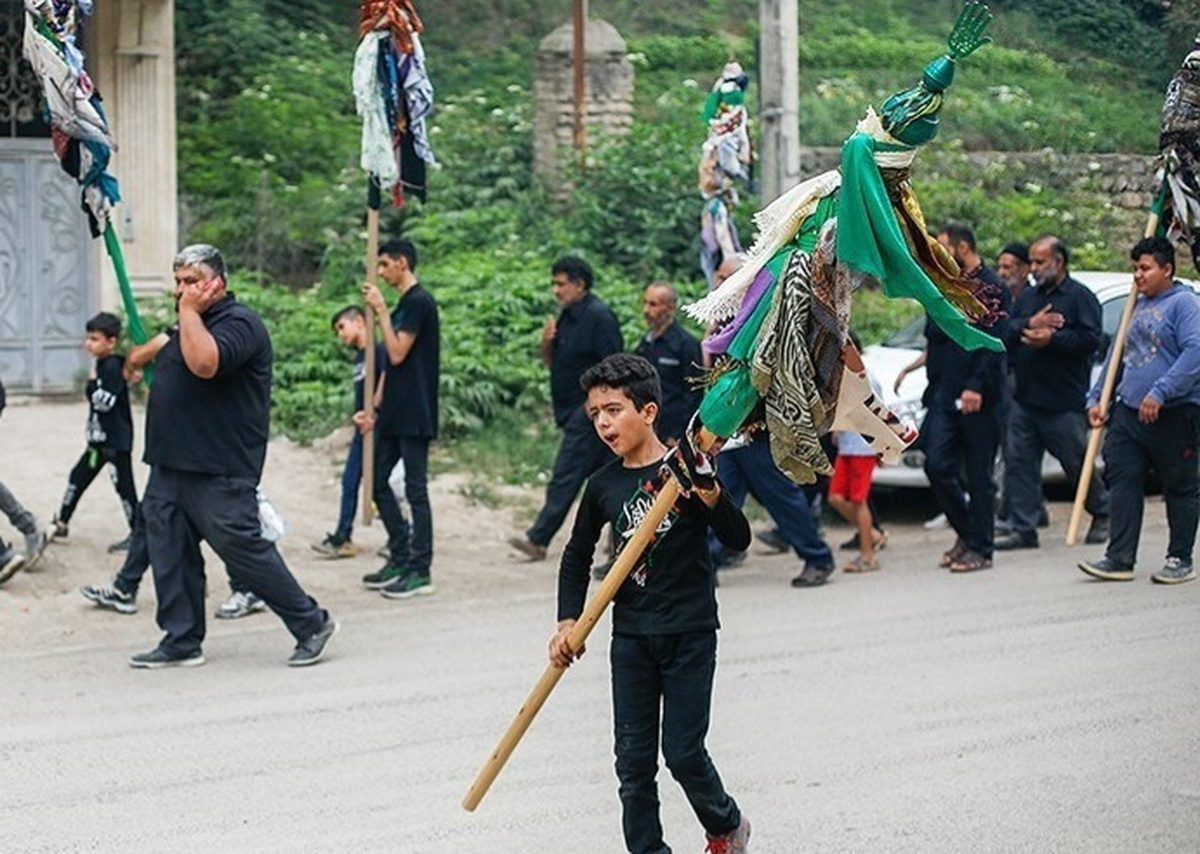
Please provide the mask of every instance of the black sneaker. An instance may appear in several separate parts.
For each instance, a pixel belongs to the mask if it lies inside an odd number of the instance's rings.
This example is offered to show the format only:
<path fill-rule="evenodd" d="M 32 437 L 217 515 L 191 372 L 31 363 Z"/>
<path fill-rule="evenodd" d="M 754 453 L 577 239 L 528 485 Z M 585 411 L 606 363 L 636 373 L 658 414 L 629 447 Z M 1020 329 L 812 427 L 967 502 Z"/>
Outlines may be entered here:
<path fill-rule="evenodd" d="M 422 596 L 430 596 L 437 590 L 432 583 L 429 575 L 416 572 L 406 572 L 404 575 L 382 588 L 379 593 L 386 598 L 401 600 Z"/>
<path fill-rule="evenodd" d="M 1108 541 L 1109 535 L 1109 519 L 1106 515 L 1093 517 L 1088 530 L 1085 536 L 1085 543 L 1095 545 L 1104 544 Z"/>
<path fill-rule="evenodd" d="M 193 667 L 203 665 L 206 661 L 200 648 L 185 654 L 174 654 L 157 647 L 148 652 L 132 656 L 129 660 L 130 666 L 136 669 L 158 669 L 170 667 Z"/>
<path fill-rule="evenodd" d="M 810 563 L 805 566 L 804 571 L 791 580 L 791 587 L 801 588 L 823 586 L 835 569 L 833 564 L 819 565 Z"/>
<path fill-rule="evenodd" d="M 1014 530 L 1011 534 L 996 539 L 993 548 L 997 551 L 1008 551 L 1022 549 L 1034 549 L 1039 547 L 1038 535 L 1033 532 L 1023 532 Z"/>
<path fill-rule="evenodd" d="M 790 548 L 788 543 L 781 533 L 778 526 L 770 529 L 760 532 L 755 535 L 756 539 L 768 549 L 772 552 L 779 553 L 787 552 Z"/>
<path fill-rule="evenodd" d="M 99 606 L 124 614 L 132 614 L 137 613 L 136 596 L 122 591 L 112 585 L 101 587 L 86 585 L 80 588 L 80 592 L 85 598 Z"/>
<path fill-rule="evenodd" d="M 108 553 L 128 552 L 131 541 L 131 536 L 127 536 L 123 539 L 111 544 L 106 548 Z"/>
<path fill-rule="evenodd" d="M 309 666 L 318 663 L 323 657 L 329 641 L 337 631 L 339 626 L 332 618 L 327 616 L 324 627 L 310 638 L 297 644 L 293 653 L 288 660 L 288 666 L 295 667 Z"/>
<path fill-rule="evenodd" d="M 362 582 L 367 589 L 379 590 L 405 575 L 405 568 L 394 565 L 389 562 L 376 572 L 367 574 L 362 577 Z"/>
<path fill-rule="evenodd" d="M 1106 557 L 1094 562 L 1082 561 L 1078 563 L 1078 568 L 1091 577 L 1106 581 L 1132 581 L 1134 577 L 1133 567 L 1120 564 Z"/>

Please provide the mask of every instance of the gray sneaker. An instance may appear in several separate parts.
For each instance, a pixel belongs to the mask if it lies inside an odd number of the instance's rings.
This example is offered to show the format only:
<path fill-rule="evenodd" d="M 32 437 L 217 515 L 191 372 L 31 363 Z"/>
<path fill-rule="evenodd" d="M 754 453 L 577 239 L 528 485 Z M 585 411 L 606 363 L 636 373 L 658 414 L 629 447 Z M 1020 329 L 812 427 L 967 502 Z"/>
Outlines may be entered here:
<path fill-rule="evenodd" d="M 32 569 L 41 557 L 50 541 L 50 536 L 47 529 L 38 527 L 34 532 L 25 534 L 25 566 L 26 570 Z"/>
<path fill-rule="evenodd" d="M 1194 566 L 1180 558 L 1174 557 L 1168 557 L 1160 570 L 1151 576 L 1153 582 L 1163 584 L 1178 584 L 1195 580 L 1197 576 Z"/>
<path fill-rule="evenodd" d="M 235 619 L 245 617 L 251 614 L 265 610 L 266 606 L 265 602 L 253 593 L 245 592 L 234 592 L 220 605 L 215 613 L 216 617 L 222 619 Z"/>
<path fill-rule="evenodd" d="M 327 648 L 329 641 L 338 630 L 338 625 L 331 617 L 327 616 L 325 624 L 322 629 L 308 639 L 297 644 L 293 653 L 288 660 L 288 666 L 297 667 L 314 665 L 322 659 Z"/>
<path fill-rule="evenodd" d="M 133 614 L 137 612 L 136 598 L 134 594 L 125 593 L 112 585 L 101 587 L 86 585 L 79 589 L 82 596 L 100 607 L 109 609 L 124 614 Z"/>
<path fill-rule="evenodd" d="M 149 652 L 135 655 L 129 659 L 130 666 L 136 669 L 158 669 L 172 667 L 191 667 L 200 666 L 205 663 L 205 659 L 200 648 L 188 653 L 180 654 L 170 653 L 159 648 L 155 648 Z"/>
<path fill-rule="evenodd" d="M 24 567 L 26 561 L 25 557 L 0 540 L 0 584 L 4 583 Z"/>

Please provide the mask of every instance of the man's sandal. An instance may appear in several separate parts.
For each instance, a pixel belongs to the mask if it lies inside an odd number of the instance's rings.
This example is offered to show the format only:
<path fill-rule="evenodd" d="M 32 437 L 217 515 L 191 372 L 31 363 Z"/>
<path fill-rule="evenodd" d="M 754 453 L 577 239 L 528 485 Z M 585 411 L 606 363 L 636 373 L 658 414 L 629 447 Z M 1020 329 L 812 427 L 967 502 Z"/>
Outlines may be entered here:
<path fill-rule="evenodd" d="M 943 553 L 937 565 L 941 568 L 948 568 L 964 554 L 968 550 L 965 544 L 961 539 L 957 539 L 951 549 Z"/>
<path fill-rule="evenodd" d="M 968 549 L 962 552 L 957 559 L 950 564 L 949 569 L 953 572 L 959 573 L 972 572 L 987 569 L 993 566 L 992 560 Z"/>

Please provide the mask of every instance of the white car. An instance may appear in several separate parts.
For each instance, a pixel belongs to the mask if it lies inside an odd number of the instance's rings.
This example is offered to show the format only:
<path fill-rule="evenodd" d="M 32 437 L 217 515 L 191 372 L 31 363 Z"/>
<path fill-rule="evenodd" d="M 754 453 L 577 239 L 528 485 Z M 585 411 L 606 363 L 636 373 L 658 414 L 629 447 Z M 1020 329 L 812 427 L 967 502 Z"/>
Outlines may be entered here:
<path fill-rule="evenodd" d="M 926 414 L 921 399 L 927 384 L 925 369 L 921 367 L 906 376 L 897 393 L 894 389 L 895 380 L 903 368 L 911 364 L 925 348 L 925 319 L 923 315 L 892 334 L 880 344 L 867 347 L 862 354 L 863 361 L 871 377 L 883 392 L 884 403 L 902 420 L 908 420 L 920 427 Z M 1119 325 L 1126 300 L 1132 288 L 1132 274 L 1128 272 L 1072 271 L 1070 275 L 1096 293 L 1102 309 L 1104 338 L 1097 354 L 1092 376 L 1093 382 L 1099 373 L 1102 359 Z M 924 471 L 924 453 L 918 449 L 904 452 L 897 465 L 880 465 L 874 473 L 873 484 L 889 487 L 929 488 L 929 484 Z M 1043 460 L 1043 480 L 1050 482 L 1063 481 L 1066 477 L 1057 461 L 1047 454 Z M 1199 293 L 1200 285 L 1192 281 L 1181 280 Z"/>

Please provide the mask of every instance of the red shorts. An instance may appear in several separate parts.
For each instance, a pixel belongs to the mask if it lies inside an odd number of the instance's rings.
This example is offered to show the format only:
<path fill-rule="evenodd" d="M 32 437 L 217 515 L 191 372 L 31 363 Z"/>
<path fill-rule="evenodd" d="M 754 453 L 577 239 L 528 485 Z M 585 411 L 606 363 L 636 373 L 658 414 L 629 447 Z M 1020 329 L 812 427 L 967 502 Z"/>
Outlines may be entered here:
<path fill-rule="evenodd" d="M 829 488 L 829 494 L 841 496 L 854 503 L 861 503 L 866 501 L 869 494 L 874 469 L 877 463 L 877 458 L 873 456 L 846 456 L 838 455 L 834 462 L 833 473 Z"/>

